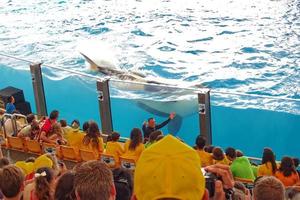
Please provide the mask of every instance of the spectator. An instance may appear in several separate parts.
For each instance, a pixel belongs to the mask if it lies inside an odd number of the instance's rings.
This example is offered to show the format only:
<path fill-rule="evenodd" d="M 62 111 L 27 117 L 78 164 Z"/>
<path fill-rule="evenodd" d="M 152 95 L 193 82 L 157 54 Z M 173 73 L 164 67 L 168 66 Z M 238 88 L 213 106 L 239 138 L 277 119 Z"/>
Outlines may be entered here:
<path fill-rule="evenodd" d="M 124 150 L 120 143 L 118 141 L 120 137 L 120 134 L 116 132 L 113 132 L 111 135 L 111 141 L 107 142 L 106 149 L 106 153 L 114 156 L 116 162 L 116 166 L 118 167 L 120 166 L 120 162 L 119 158 L 124 152 Z"/>
<path fill-rule="evenodd" d="M 244 156 L 243 152 L 240 150 L 236 150 L 236 155 L 237 157 L 241 157 Z"/>
<path fill-rule="evenodd" d="M 217 163 L 222 164 L 229 165 L 229 162 L 225 157 L 223 150 L 219 147 L 215 147 L 213 150 L 212 156 L 214 160 L 214 162 L 213 160 L 214 164 L 219 164 Z"/>
<path fill-rule="evenodd" d="M 1 169 L 6 166 L 10 164 L 9 160 L 5 157 L 1 157 L 3 158 L 0 158 L 0 169 Z"/>
<path fill-rule="evenodd" d="M 204 151 L 204 149 L 206 142 L 206 138 L 204 136 L 198 135 L 196 139 L 196 150 L 200 158 L 201 162 L 201 166 L 204 167 L 208 166 L 213 164 L 213 159 L 211 154 L 207 152 Z"/>
<path fill-rule="evenodd" d="M 262 166 L 261 164 L 258 168 L 258 177 L 267 175 L 268 176 L 275 175 L 276 169 L 277 171 L 277 166 L 275 160 L 275 156 L 273 152 L 270 148 L 264 148 L 262 160 Z"/>
<path fill-rule="evenodd" d="M 72 128 L 71 127 L 67 125 L 67 121 L 65 119 L 61 119 L 59 122 L 61 126 L 62 130 L 63 137 L 66 138 L 67 138 L 67 136 L 68 132 L 72 131 Z"/>
<path fill-rule="evenodd" d="M 171 114 L 170 112 L 169 118 L 165 121 L 158 125 L 157 126 L 154 118 L 150 118 L 149 117 L 148 122 L 144 122 L 142 128 L 144 135 L 144 139 L 146 143 L 149 139 L 150 134 L 154 131 L 160 129 L 169 123 L 171 119 L 172 120 L 175 116 L 175 114 L 173 111 Z"/>
<path fill-rule="evenodd" d="M 154 131 L 150 134 L 149 139 L 149 141 L 145 144 L 145 148 L 147 148 L 156 142 L 156 140 L 159 135 L 163 135 L 162 131 L 158 130 Z"/>
<path fill-rule="evenodd" d="M 116 192 L 113 180 L 113 176 L 111 170 L 107 166 L 107 165 L 99 161 L 88 161 L 83 164 L 76 169 L 75 176 L 74 184 L 75 192 L 77 199 L 86 200 L 113 200 L 116 196 Z"/>
<path fill-rule="evenodd" d="M 15 100 L 13 96 L 10 96 L 8 99 L 8 103 L 6 105 L 6 113 L 10 114 L 14 114 L 13 113 L 16 109 L 15 104 L 14 106 Z"/>
<path fill-rule="evenodd" d="M 234 148 L 230 147 L 228 147 L 225 151 L 225 153 L 226 157 L 230 164 L 236 159 L 236 150 Z"/>
<path fill-rule="evenodd" d="M 300 187 L 298 186 L 293 186 L 291 187 L 287 187 L 286 189 L 285 196 L 286 200 L 299 200 L 300 198 Z"/>
<path fill-rule="evenodd" d="M 121 168 L 118 168 L 113 170 L 113 174 L 114 182 L 116 190 L 116 200 L 130 200 L 132 195 L 133 189 L 133 182 L 132 177 L 130 172 L 126 170 Z"/>
<path fill-rule="evenodd" d="M 239 157 L 233 160 L 233 161 L 230 167 L 232 173 L 234 178 L 243 179 L 250 181 L 254 181 L 255 180 L 255 176 L 251 165 L 249 160 L 246 157 L 242 156 L 244 157 Z"/>
<path fill-rule="evenodd" d="M 161 141 L 152 147 L 147 149 L 142 153 L 141 157 L 136 166 L 134 177 L 134 193 L 133 200 L 164 199 L 191 199 L 195 200 L 208 199 L 208 194 L 205 190 L 205 180 L 201 171 L 201 166 L 199 157 L 196 151 L 169 134 L 168 136 L 164 137 Z M 205 169 L 211 173 L 215 173 L 222 176 L 223 184 L 220 180 L 216 181 L 215 194 L 214 200 L 225 200 L 225 194 L 222 187 L 232 190 L 234 183 L 228 166 L 220 165 L 216 165 L 214 166 L 209 166 Z"/>
<path fill-rule="evenodd" d="M 55 200 L 75 200 L 76 198 L 74 185 L 75 173 L 73 172 L 67 172 L 61 176 L 58 180 L 56 186 L 54 197 Z"/>
<path fill-rule="evenodd" d="M 130 135 L 130 140 L 128 140 L 126 141 L 124 146 L 125 152 L 123 156 L 127 158 L 134 159 L 136 162 L 140 156 L 142 152 L 145 148 L 143 143 L 142 142 L 142 133 L 140 129 L 138 128 L 133 128 Z"/>
<path fill-rule="evenodd" d="M 56 141 L 54 142 L 60 145 L 65 145 L 67 143 L 65 139 L 63 137 L 63 133 L 60 123 L 56 123 L 52 125 L 51 131 L 48 138 L 51 140 L 52 140 Z"/>
<path fill-rule="evenodd" d="M 45 123 L 44 124 L 41 129 L 41 133 L 39 139 L 43 142 L 52 143 L 56 143 L 56 141 L 52 139 L 54 138 L 49 138 L 53 124 L 57 123 L 57 120 L 59 116 L 59 112 L 57 110 L 53 110 L 50 114 L 49 119 L 46 119 Z"/>
<path fill-rule="evenodd" d="M 299 165 L 299 159 L 297 158 L 293 158 L 293 163 L 294 161 L 295 168 L 300 178 L 300 171 L 297 169 Z"/>
<path fill-rule="evenodd" d="M 22 138 L 29 139 L 34 140 L 32 139 L 37 139 L 38 135 L 39 137 L 40 132 L 40 128 L 38 122 L 34 121 L 32 121 L 31 124 L 30 124 L 23 128 L 21 130 L 18 134 L 17 136 Z"/>
<path fill-rule="evenodd" d="M 89 122 L 84 122 L 82 128 L 83 132 L 86 133 L 88 132 L 89 124 Z"/>
<path fill-rule="evenodd" d="M 26 185 L 24 189 L 24 199 L 37 200 L 52 200 L 54 196 L 54 187 L 55 179 L 53 170 L 50 168 L 39 168 L 34 175 L 34 182 Z"/>
<path fill-rule="evenodd" d="M 80 124 L 79 120 L 76 119 L 72 121 L 71 126 L 73 129 L 79 129 L 80 128 Z"/>
<path fill-rule="evenodd" d="M 292 158 L 288 157 L 283 157 L 281 161 L 281 162 L 280 166 L 278 170 L 275 174 L 276 177 L 282 182 L 285 187 L 289 186 L 293 186 L 294 185 L 299 181 L 299 177 L 294 165 Z"/>
<path fill-rule="evenodd" d="M 285 192 L 283 184 L 273 176 L 265 176 L 257 179 L 257 181 L 255 181 L 253 192 L 253 200 L 284 200 L 284 192 Z"/>
<path fill-rule="evenodd" d="M 22 198 L 22 191 L 24 184 L 24 175 L 21 170 L 17 167 L 13 165 L 10 165 L 6 166 L 2 169 L 0 169 L 0 189 L 4 198 L 8 200 L 8 199 L 19 200 Z"/>
<path fill-rule="evenodd" d="M 99 158 L 100 153 L 101 153 L 104 151 L 103 138 L 99 136 L 102 134 L 100 132 L 97 123 L 93 121 L 90 121 L 89 126 L 88 132 L 83 138 L 81 146 L 81 149 L 88 150 L 90 150 L 94 152 L 95 157 Z"/>
<path fill-rule="evenodd" d="M 205 146 L 204 149 L 205 152 L 212 154 L 213 150 L 215 147 L 212 145 L 207 145 L 209 146 Z"/>

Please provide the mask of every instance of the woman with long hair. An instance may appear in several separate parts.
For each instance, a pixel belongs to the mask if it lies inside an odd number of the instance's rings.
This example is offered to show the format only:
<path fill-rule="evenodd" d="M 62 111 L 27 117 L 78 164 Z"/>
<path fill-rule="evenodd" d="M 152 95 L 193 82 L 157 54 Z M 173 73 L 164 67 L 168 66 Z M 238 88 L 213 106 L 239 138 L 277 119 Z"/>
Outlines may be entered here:
<path fill-rule="evenodd" d="M 275 156 L 272 150 L 273 149 L 268 148 L 264 148 L 262 159 L 262 163 L 258 168 L 258 177 L 261 176 L 274 176 L 276 172 L 277 168 L 277 165 L 275 161 Z"/>
<path fill-rule="evenodd" d="M 292 158 L 288 157 L 283 157 L 281 161 L 280 167 L 279 168 L 275 175 L 284 185 L 286 187 L 295 185 L 299 180 L 299 177 L 297 172 L 295 168 L 294 162 L 293 162 Z"/>
<path fill-rule="evenodd" d="M 124 146 L 125 150 L 125 155 L 124 153 L 123 157 L 133 159 L 136 161 L 137 161 L 140 156 L 142 152 L 145 148 L 143 142 L 142 133 L 140 129 L 138 128 L 133 128 L 130 135 L 130 140 L 127 140 Z"/>
<path fill-rule="evenodd" d="M 94 121 L 90 121 L 89 123 L 89 127 L 87 133 L 83 138 L 81 146 L 81 149 L 93 151 L 96 157 L 99 158 L 99 154 L 103 152 L 104 148 L 103 141 L 103 137 L 102 139 L 101 134 L 98 126 L 96 122 Z"/>

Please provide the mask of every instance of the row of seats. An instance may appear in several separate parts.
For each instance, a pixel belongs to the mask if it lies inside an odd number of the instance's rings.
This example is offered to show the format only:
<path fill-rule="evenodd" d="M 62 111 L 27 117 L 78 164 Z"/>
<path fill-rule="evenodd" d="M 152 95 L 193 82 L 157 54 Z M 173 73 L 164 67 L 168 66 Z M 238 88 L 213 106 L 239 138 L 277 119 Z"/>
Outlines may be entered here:
<path fill-rule="evenodd" d="M 114 156 L 105 153 L 101 153 L 98 159 L 92 151 L 80 149 L 78 153 L 76 152 L 75 148 L 69 146 L 50 144 L 52 143 L 40 143 L 35 140 L 25 140 L 21 138 L 17 137 L 7 137 L 6 143 L 2 144 L 3 148 L 10 149 L 22 152 L 31 153 L 31 154 L 40 155 L 44 153 L 51 149 L 53 154 L 54 152 L 58 158 L 62 160 L 65 160 L 73 162 L 79 162 L 84 161 L 95 160 L 99 159 L 108 164 L 109 168 L 116 168 L 116 162 Z M 121 167 L 124 168 L 134 170 L 135 166 L 135 160 L 121 157 L 120 158 Z"/>

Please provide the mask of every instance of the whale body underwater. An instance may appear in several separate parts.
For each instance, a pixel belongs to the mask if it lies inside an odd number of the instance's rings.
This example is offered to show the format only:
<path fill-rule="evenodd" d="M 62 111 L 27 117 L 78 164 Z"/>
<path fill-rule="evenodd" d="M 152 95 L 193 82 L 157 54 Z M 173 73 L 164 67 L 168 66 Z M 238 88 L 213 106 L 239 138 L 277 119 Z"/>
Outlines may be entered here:
<path fill-rule="evenodd" d="M 172 85 L 147 78 L 144 74 L 138 72 L 119 69 L 109 60 L 96 54 L 95 51 L 91 51 L 88 49 L 81 49 L 79 52 L 85 59 L 89 64 L 91 69 L 95 70 L 108 77 L 113 78 L 119 80 L 127 80 L 141 83 L 143 84 L 138 84 L 118 83 L 117 88 L 126 91 L 134 91 L 139 90 L 144 91 L 149 94 L 153 93 L 153 95 L 168 95 L 168 96 L 176 94 L 181 95 L 187 94 L 186 91 L 181 90 L 174 87 L 167 87 Z M 176 112 L 176 117 L 167 124 L 168 133 L 172 134 L 176 136 L 181 128 L 183 122 L 183 118 L 194 114 L 198 111 L 197 96 L 195 93 L 194 98 L 182 99 L 178 100 L 157 100 L 139 99 L 135 99 L 136 105 L 147 112 L 157 116 L 167 118 L 171 112 Z M 190 95 L 194 93 L 189 92 Z"/>

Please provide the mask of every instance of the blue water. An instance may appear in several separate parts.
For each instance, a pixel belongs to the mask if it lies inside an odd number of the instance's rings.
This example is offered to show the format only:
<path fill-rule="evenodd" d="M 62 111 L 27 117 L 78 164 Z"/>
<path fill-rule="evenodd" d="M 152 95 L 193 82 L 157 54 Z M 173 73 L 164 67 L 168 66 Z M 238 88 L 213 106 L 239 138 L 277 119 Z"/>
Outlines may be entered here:
<path fill-rule="evenodd" d="M 35 61 L 41 60 L 49 65 L 73 69 L 87 73 L 94 73 L 89 70 L 83 58 L 76 49 L 82 41 L 97 39 L 108 43 L 113 50 L 118 68 L 129 69 L 145 73 L 148 77 L 183 86 L 201 84 L 210 88 L 214 91 L 229 91 L 300 99 L 300 0 L 276 1 L 238 1 L 226 0 L 221 2 L 216 0 L 204 1 L 157 0 L 151 1 L 142 0 L 114 1 L 18 1 L 0 1 L 0 52 Z M 259 156 L 262 146 L 270 146 L 276 149 L 278 155 L 291 154 L 300 156 L 300 152 L 296 149 L 299 130 L 300 103 L 296 102 L 244 97 L 232 95 L 218 95 L 212 92 L 212 107 L 214 143 L 224 147 L 231 145 L 240 148 L 250 155 Z M 127 137 L 130 127 L 139 126 L 144 120 L 153 115 L 160 121 L 165 120 L 165 112 L 174 109 L 183 117 L 180 129 L 176 134 L 192 145 L 195 136 L 198 132 L 197 104 L 193 103 L 186 105 L 191 99 L 192 94 L 167 96 L 166 99 L 176 101 L 180 104 L 159 105 L 158 109 L 163 108 L 159 114 L 148 113 L 138 105 L 139 99 L 150 99 L 162 95 L 156 92 L 148 94 L 124 91 L 115 86 L 112 95 L 114 128 Z M 99 119 L 95 81 L 76 76 L 71 76 L 67 73 L 44 68 L 44 76 L 48 110 L 61 109 L 61 116 L 69 121 L 77 117 L 82 121 L 90 119 Z M 0 86 L 14 85 L 24 89 L 28 100 L 34 107 L 28 64 L 0 56 Z M 164 132 L 174 131 L 174 126 L 164 128 Z M 106 49 L 99 48 L 99 54 Z M 10 77 L 18 77 L 16 81 Z M 290 138 L 296 138 L 292 142 Z"/>

